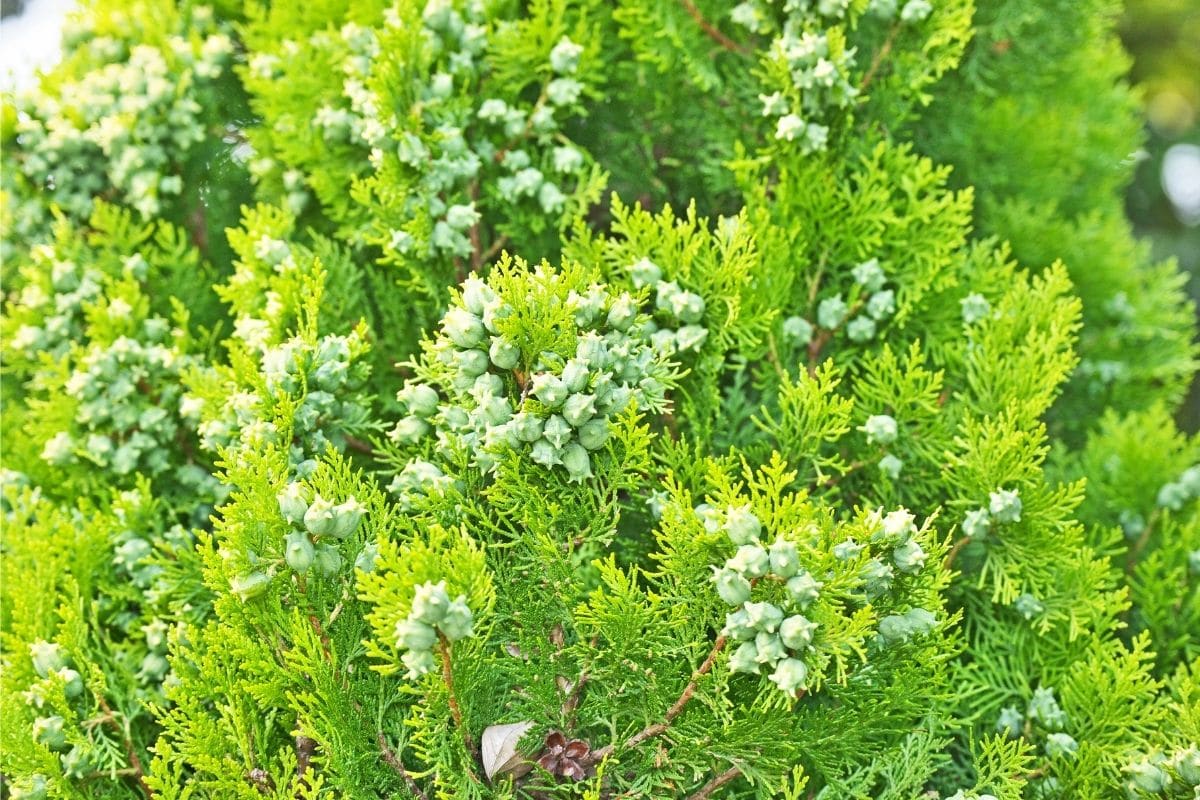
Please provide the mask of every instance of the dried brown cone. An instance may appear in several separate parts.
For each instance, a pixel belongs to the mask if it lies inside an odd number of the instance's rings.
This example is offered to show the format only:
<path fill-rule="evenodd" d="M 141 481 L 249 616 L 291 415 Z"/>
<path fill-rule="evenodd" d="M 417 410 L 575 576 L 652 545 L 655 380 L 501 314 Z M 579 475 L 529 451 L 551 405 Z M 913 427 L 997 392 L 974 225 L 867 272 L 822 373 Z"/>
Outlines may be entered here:
<path fill-rule="evenodd" d="M 543 752 L 537 760 L 537 764 L 553 776 L 568 778 L 577 781 L 585 779 L 588 773 L 588 757 L 591 749 L 585 741 L 577 739 L 567 739 L 561 732 L 552 731 L 545 736 Z"/>

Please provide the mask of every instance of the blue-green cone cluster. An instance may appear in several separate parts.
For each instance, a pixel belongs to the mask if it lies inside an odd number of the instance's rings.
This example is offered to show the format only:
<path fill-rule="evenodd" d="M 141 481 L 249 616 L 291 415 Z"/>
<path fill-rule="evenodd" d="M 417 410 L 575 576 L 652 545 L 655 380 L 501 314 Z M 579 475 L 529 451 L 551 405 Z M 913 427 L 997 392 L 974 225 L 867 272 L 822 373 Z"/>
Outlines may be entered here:
<path fill-rule="evenodd" d="M 814 324 L 803 317 L 795 316 L 785 319 L 782 328 L 784 340 L 800 347 L 809 344 L 819 329 L 831 333 L 844 330 L 847 338 L 853 343 L 862 344 L 875 339 L 879 329 L 896 311 L 896 290 L 885 288 L 887 277 L 877 258 L 870 259 L 857 265 L 850 270 L 854 283 L 848 296 L 840 292 L 826 296 L 817 303 Z"/>
<path fill-rule="evenodd" d="M 280 434 L 272 417 L 273 410 L 281 401 L 299 399 L 291 420 L 290 460 L 298 475 L 304 478 L 315 466 L 315 457 L 323 454 L 330 443 L 341 449 L 345 443 L 346 428 L 369 416 L 365 401 L 359 393 L 367 378 L 369 365 L 362 357 L 366 346 L 357 330 L 345 335 L 328 334 L 313 342 L 299 335 L 276 345 L 262 347 L 260 362 L 264 378 L 265 396 L 249 389 L 233 390 L 220 405 L 191 400 L 205 417 L 198 427 L 203 447 L 212 450 L 249 448 L 256 451 L 277 442 Z"/>
<path fill-rule="evenodd" d="M 421 459 L 415 459 L 408 462 L 393 478 L 387 487 L 389 492 L 394 494 L 400 507 L 406 511 L 410 511 L 424 498 L 441 493 L 454 484 L 454 479 L 447 475 L 434 463 Z"/>
<path fill-rule="evenodd" d="M 293 526 L 285 538 L 284 559 L 288 566 L 300 575 L 315 567 L 318 573 L 326 577 L 336 574 L 340 569 L 343 561 L 335 543 L 352 535 L 358 527 L 365 510 L 353 496 L 336 504 L 316 494 L 310 495 L 308 489 L 298 481 L 286 485 L 277 495 L 280 513 L 287 522 Z"/>
<path fill-rule="evenodd" d="M 749 506 L 736 506 L 718 512 L 703 506 L 700 512 L 717 523 L 737 549 L 722 568 L 714 568 L 713 580 L 720 598 L 736 609 L 728 614 L 723 634 L 731 640 L 732 651 L 729 661 L 731 671 L 753 674 L 769 674 L 770 680 L 783 692 L 790 694 L 806 687 L 808 669 L 802 657 L 812 645 L 818 625 L 802 614 L 819 596 L 821 583 L 801 567 L 798 549 L 795 543 L 779 536 L 768 548 L 760 543 L 762 525 Z M 751 601 L 754 586 L 761 581 L 779 582 L 785 586 L 787 601 L 781 605 L 763 601 Z"/>
<path fill-rule="evenodd" d="M 1054 695 L 1053 689 L 1043 686 L 1035 690 L 1023 714 L 1016 706 L 1002 707 L 997 720 L 996 731 L 1012 738 L 1024 736 L 1040 742 L 1046 755 L 1052 759 L 1073 757 L 1079 748 L 1075 738 L 1063 730 L 1068 723 L 1068 719 Z"/>
<path fill-rule="evenodd" d="M 885 445 L 893 443 L 898 435 L 898 426 L 896 420 L 889 415 L 883 414 L 869 416 L 864 425 L 859 428 L 866 436 L 868 443 Z"/>
<path fill-rule="evenodd" d="M 879 641 L 885 645 L 909 641 L 910 639 L 927 635 L 933 630 L 937 623 L 936 617 L 931 611 L 917 607 L 900 614 L 888 615 L 880 620 L 879 627 Z"/>
<path fill-rule="evenodd" d="M 862 343 L 872 340 L 877 332 L 877 325 L 882 324 L 895 312 L 895 291 L 885 287 L 886 277 L 877 259 L 871 259 L 856 266 L 852 272 L 860 296 L 854 307 L 859 313 L 846 324 L 846 335 L 853 342 Z"/>
<path fill-rule="evenodd" d="M 731 671 L 770 675 L 772 681 L 784 692 L 791 693 L 804 687 L 809 672 L 804 657 L 813 644 L 817 625 L 804 613 L 820 599 L 823 582 L 803 566 L 797 543 L 779 535 L 768 547 L 759 542 L 763 527 L 748 505 L 720 510 L 703 505 L 695 510 L 709 532 L 723 531 L 737 548 L 722 568 L 714 568 L 713 582 L 721 599 L 736 609 L 728 615 L 723 633 L 735 643 L 730 659 Z M 866 515 L 867 541 L 861 543 L 850 537 L 833 546 L 832 553 L 838 560 L 857 563 L 857 582 L 861 592 L 856 601 L 869 603 L 891 590 L 897 573 L 913 575 L 922 570 L 927 555 L 915 537 L 917 531 L 913 515 L 901 508 L 884 515 L 880 510 Z M 937 622 L 934 613 L 916 607 L 904 613 L 887 616 L 880 620 L 878 642 L 884 646 L 931 633 Z M 769 596 L 776 601 L 753 601 L 754 594 Z"/>
<path fill-rule="evenodd" d="M 392 51 L 414 46 L 406 9 L 387 9 L 377 28 L 349 22 L 336 31 L 322 29 L 309 35 L 301 49 L 252 56 L 247 73 L 251 86 L 269 85 L 297 66 L 281 62 L 307 54 L 345 63 L 340 93 L 325 96 L 312 121 L 331 152 L 355 152 L 363 173 L 388 191 L 397 178 L 407 185 L 400 201 L 384 194 L 374 199 L 381 207 L 355 236 L 382 247 L 386 261 L 431 261 L 471 257 L 481 214 L 502 205 L 556 217 L 565 214 L 574 192 L 586 180 L 587 158 L 564 135 L 563 124 L 579 113 L 586 84 L 578 69 L 584 47 L 563 35 L 551 49 L 537 91 L 528 96 L 514 87 L 490 82 L 490 51 L 499 32 L 484 4 L 437 1 L 424 4 L 420 19 L 423 74 L 416 75 L 410 107 L 398 108 L 391 84 L 378 81 Z M 250 164 L 259 180 L 272 180 L 282 167 L 272 158 L 262 158 Z M 288 204 L 298 213 L 308 200 L 301 187 L 286 187 Z M 479 196 L 479 185 L 488 186 L 487 195 Z"/>
<path fill-rule="evenodd" d="M 989 494 L 988 504 L 969 511 L 965 514 L 961 527 L 963 534 L 974 541 L 981 541 L 987 538 L 994 526 L 1019 522 L 1023 508 L 1018 489 L 1010 489 L 999 488 Z"/>
<path fill-rule="evenodd" d="M 1023 593 L 1014 600 L 1012 605 L 1015 611 L 1028 621 L 1041 614 L 1046 610 L 1044 604 L 1034 595 L 1030 593 Z"/>
<path fill-rule="evenodd" d="M 914 515 L 901 507 L 884 515 L 881 511 L 875 511 L 868 517 L 869 527 L 873 530 L 866 546 L 873 554 L 863 567 L 864 589 L 868 598 L 875 598 L 890 590 L 897 572 L 909 575 L 917 574 L 924 568 L 927 555 L 915 536 L 917 532 Z M 879 622 L 878 641 L 885 646 L 929 634 L 937 624 L 936 616 L 925 608 L 916 607 L 902 613 L 884 616 Z M 853 557 L 865 546 L 850 539 L 835 547 L 835 554 L 839 553 L 839 548 L 854 554 L 846 557 Z"/>
<path fill-rule="evenodd" d="M 51 358 L 59 367 L 52 380 L 27 384 L 33 392 L 66 397 L 72 410 L 69 422 L 57 414 L 53 421 L 67 426 L 46 436 L 45 427 L 31 426 L 46 438 L 40 442 L 42 459 L 52 465 L 72 468 L 77 474 L 99 469 L 131 480 L 139 473 L 184 483 L 201 495 L 216 493 L 217 482 L 204 470 L 180 463 L 177 453 L 186 425 L 186 407 L 182 402 L 181 377 L 201 362 L 187 350 L 187 332 L 164 318 L 151 314 L 144 287 L 151 265 L 137 253 L 118 260 L 111 251 L 89 248 L 67 234 L 71 231 L 64 225 L 53 243 L 32 248 L 30 261 L 20 272 L 25 281 L 19 300 L 1 322 L 5 366 L 18 375 L 37 368 Z"/>
<path fill-rule="evenodd" d="M 9 800 L 44 800 L 48 797 L 46 777 L 40 774 L 35 774 L 26 778 L 18 778 L 9 784 Z"/>
<path fill-rule="evenodd" d="M 662 269 L 648 258 L 643 258 L 628 267 L 632 283 L 636 289 L 649 289 L 649 304 L 652 318 L 643 325 L 656 352 L 665 357 L 698 351 L 708 337 L 708 331 L 703 324 L 706 307 L 705 301 L 699 294 L 683 289 L 674 281 L 662 281 Z"/>
<path fill-rule="evenodd" d="M 64 728 L 65 720 L 61 713 L 67 713 L 64 704 L 73 706 L 71 713 L 83 712 L 84 685 L 80 673 L 71 666 L 70 661 L 59 644 L 38 640 L 29 645 L 29 655 L 37 678 L 24 693 L 26 703 L 37 710 L 38 715 L 33 720 L 30 732 L 34 740 L 44 745 L 58 757 L 63 773 L 81 776 L 86 770 L 87 764 L 82 750 L 77 746 L 70 746 Z M 32 798 L 36 782 L 28 786 Z"/>
<path fill-rule="evenodd" d="M 960 301 L 961 315 L 965 325 L 973 325 L 987 318 L 991 311 L 990 302 L 980 293 L 971 293 Z"/>
<path fill-rule="evenodd" d="M 291 528 L 284 538 L 282 560 L 269 561 L 252 552 L 246 555 L 253 570 L 235 575 L 230 581 L 231 591 L 244 603 L 266 593 L 280 563 L 301 576 L 312 570 L 324 578 L 335 576 L 343 570 L 343 559 L 337 544 L 350 536 L 356 531 L 366 509 L 352 496 L 337 504 L 312 492 L 301 482 L 290 482 L 277 495 L 278 511 Z"/>
<path fill-rule="evenodd" d="M 853 24 L 850 0 L 819 0 L 815 2 L 788 0 L 779 4 L 773 0 L 744 0 L 730 11 L 730 20 L 753 34 L 773 37 L 762 61 L 764 88 L 771 91 L 759 95 L 762 116 L 771 121 L 773 138 L 786 146 L 793 143 L 805 154 L 827 150 L 830 130 L 839 112 L 852 107 L 860 92 L 854 73 L 858 70 L 856 48 L 846 48 L 843 27 Z M 900 20 L 907 25 L 921 23 L 932 9 L 927 0 L 909 0 L 900 12 Z M 896 16 L 896 5 L 876 2 L 871 9 L 878 17 Z"/>
<path fill-rule="evenodd" d="M 441 385 L 446 399 L 429 385 L 407 384 L 397 396 L 408 412 L 388 434 L 398 444 L 417 445 L 433 433 L 439 446 L 469 453 L 472 463 L 486 472 L 495 469 L 498 454 L 508 448 L 528 455 L 529 460 L 548 469 L 562 468 L 573 482 L 592 477 L 592 456 L 607 443 L 613 419 L 630 409 L 659 410 L 664 406 L 669 369 L 647 342 L 637 303 L 632 294 L 613 295 L 595 283 L 582 292 L 571 290 L 567 299 L 576 326 L 574 352 L 565 356 L 557 352 L 523 353 L 520 344 L 501 332 L 502 323 L 512 312 L 512 306 L 489 284 L 473 276 L 464 283 L 458 299 L 445 316 L 427 355 L 447 374 Z M 556 280 L 553 274 L 539 267 L 534 280 Z M 407 492 L 407 481 L 397 488 Z"/>
<path fill-rule="evenodd" d="M 806 347 L 812 340 L 815 330 L 814 325 L 803 317 L 796 315 L 787 318 L 783 321 L 781 329 L 782 335 L 785 341 L 796 346 Z"/>
<path fill-rule="evenodd" d="M 873 557 L 868 561 L 864 573 L 867 577 L 866 588 L 868 596 L 874 596 L 890 588 L 895 571 L 911 575 L 918 573 L 924 568 L 927 555 L 918 541 L 914 538 L 917 531 L 914 515 L 901 507 L 884 515 L 879 511 L 873 512 L 870 519 L 874 531 L 871 535 L 869 542 Z M 853 540 L 848 540 L 835 548 L 836 555 L 838 548 L 853 544 Z"/>
<path fill-rule="evenodd" d="M 32 368 L 43 353 L 58 358 L 67 355 L 73 343 L 83 339 L 87 310 L 102 299 L 107 275 L 94 265 L 81 265 L 71 258 L 73 254 L 53 245 L 43 244 L 29 249 L 30 263 L 21 270 L 22 287 L 18 302 L 7 307 L 5 318 L 0 324 L 4 334 L 1 344 L 7 365 L 16 364 Z M 126 258 L 121 270 L 121 277 L 138 281 L 146 279 L 148 264 L 139 254 Z M 122 307 L 115 309 L 120 314 Z"/>
<path fill-rule="evenodd" d="M 161 46 L 137 45 L 130 49 L 112 37 L 96 37 L 85 45 L 95 59 L 110 62 L 58 90 L 61 101 L 39 91 L 18 95 L 16 133 L 21 139 L 21 153 L 14 162 L 29 185 L 52 195 L 50 202 L 77 220 L 87 218 L 95 195 L 111 193 L 146 219 L 154 217 L 185 188 L 180 162 L 205 139 L 201 105 L 195 97 L 198 89 L 220 78 L 231 62 L 235 46 L 230 37 L 209 27 L 208 35 L 169 36 Z M 38 198 L 30 207 L 47 203 L 48 198 Z M 36 212 L 17 208 L 18 217 Z"/>
<path fill-rule="evenodd" d="M 1195 744 L 1170 753 L 1156 752 L 1127 764 L 1123 771 L 1128 777 L 1124 784 L 1125 795 L 1132 800 L 1139 798 L 1191 798 L 1200 793 L 1200 751 Z"/>
<path fill-rule="evenodd" d="M 1160 507 L 1176 511 L 1182 510 L 1186 504 L 1200 498 L 1200 465 L 1195 465 L 1183 471 L 1177 480 L 1166 483 L 1160 489 L 1156 497 L 1156 504 Z"/>
<path fill-rule="evenodd" d="M 451 601 L 444 580 L 437 583 L 427 582 L 415 588 L 411 609 L 408 617 L 398 622 L 395 630 L 397 647 L 405 651 L 401 659 L 408 671 L 407 676 L 413 679 L 433 670 L 435 665 L 433 649 L 441 636 L 449 643 L 474 635 L 474 616 L 466 601 L 466 596 L 461 594 Z"/>
<path fill-rule="evenodd" d="M 137 472 L 158 475 L 171 467 L 180 425 L 181 394 L 180 375 L 198 362 L 192 357 L 181 352 L 171 338 L 170 324 L 164 319 L 153 317 L 143 320 L 139 339 L 123 335 L 108 343 L 95 342 L 74 354 L 74 368 L 64 387 L 66 394 L 76 401 L 75 426 L 72 431 L 60 431 L 46 442 L 41 456 L 51 464 L 63 465 L 84 460 L 122 476 Z M 108 308 L 110 314 L 129 316 L 130 309 L 113 301 Z"/>

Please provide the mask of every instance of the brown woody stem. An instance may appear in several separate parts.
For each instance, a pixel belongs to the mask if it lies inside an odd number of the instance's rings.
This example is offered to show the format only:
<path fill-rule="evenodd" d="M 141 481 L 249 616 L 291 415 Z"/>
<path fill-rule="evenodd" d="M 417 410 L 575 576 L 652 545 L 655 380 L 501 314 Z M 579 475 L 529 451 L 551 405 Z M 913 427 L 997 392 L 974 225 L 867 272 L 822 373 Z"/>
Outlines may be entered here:
<path fill-rule="evenodd" d="M 959 554 L 971 540 L 965 536 L 953 544 L 947 553 L 943 565 L 945 569 L 949 569 Z"/>
<path fill-rule="evenodd" d="M 865 92 L 875 77 L 885 58 L 889 55 L 900 27 L 899 23 L 892 26 L 883 44 L 873 59 L 871 64 L 860 85 L 860 92 Z"/>
<path fill-rule="evenodd" d="M 345 440 L 347 447 L 370 456 L 375 456 L 374 448 L 368 443 L 352 435 L 345 435 Z"/>
<path fill-rule="evenodd" d="M 739 776 L 741 773 L 739 768 L 735 766 L 716 776 L 695 793 L 689 796 L 688 800 L 704 800 L 712 795 L 719 788 Z"/>
<path fill-rule="evenodd" d="M 133 776 L 147 798 L 155 798 L 154 793 L 145 780 L 143 766 L 132 741 L 103 696 L 97 695 L 98 703 L 105 713 L 105 722 L 121 736 Z"/>
<path fill-rule="evenodd" d="M 695 693 L 699 679 L 710 671 L 727 640 L 724 635 L 719 635 L 715 642 L 712 649 L 702 664 L 693 674 L 691 679 L 677 700 L 666 712 L 663 720 L 648 726 L 624 742 L 623 749 L 632 749 L 645 741 L 666 731 L 683 710 Z M 592 752 L 589 760 L 592 764 L 601 761 L 613 752 L 614 748 L 611 744 Z"/>
<path fill-rule="evenodd" d="M 390 747 L 384 734 L 381 730 L 377 735 L 377 742 L 380 748 L 385 763 L 403 779 L 411 794 L 420 800 L 429 800 L 427 795 L 411 776 L 405 767 L 400 758 Z"/>
<path fill-rule="evenodd" d="M 680 0 L 684 8 L 705 33 L 723 48 L 729 51 L 745 55 L 746 50 L 743 46 L 732 40 L 706 19 L 692 0 Z"/>
<path fill-rule="evenodd" d="M 449 640 L 439 630 L 438 634 L 440 651 L 442 658 L 442 677 L 447 689 L 449 706 L 452 718 L 462 734 L 466 748 L 471 759 L 477 759 L 479 755 L 472 737 L 464 721 L 462 711 L 455 693 L 451 660 L 451 649 Z M 468 770 L 472 779 L 478 782 L 479 780 L 472 767 L 468 765 Z"/>
<path fill-rule="evenodd" d="M 1143 530 L 1137 539 L 1128 551 L 1126 561 L 1126 573 L 1131 575 L 1136 567 L 1142 552 L 1148 544 L 1160 515 L 1159 509 L 1156 509 L 1150 516 L 1149 520 L 1145 524 Z"/>

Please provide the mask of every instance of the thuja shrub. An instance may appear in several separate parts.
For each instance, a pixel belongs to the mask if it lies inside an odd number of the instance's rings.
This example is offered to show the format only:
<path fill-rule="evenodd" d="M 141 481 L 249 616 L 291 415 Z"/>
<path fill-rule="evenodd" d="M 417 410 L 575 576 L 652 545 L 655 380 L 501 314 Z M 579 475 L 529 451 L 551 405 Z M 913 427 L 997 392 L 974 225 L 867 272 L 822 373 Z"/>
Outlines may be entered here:
<path fill-rule="evenodd" d="M 1139 130 L 1108 0 L 746 0 L 314 0 L 306 3 L 92 0 L 68 27 L 64 60 L 23 96 L 6 98 L 3 117 L 3 537 L 0 567 L 0 794 L 7 798 L 955 798 L 1195 798 L 1200 787 L 1200 439 L 1175 429 L 1171 416 L 1196 368 L 1194 316 L 1173 263 L 1154 264 L 1120 213 Z"/>

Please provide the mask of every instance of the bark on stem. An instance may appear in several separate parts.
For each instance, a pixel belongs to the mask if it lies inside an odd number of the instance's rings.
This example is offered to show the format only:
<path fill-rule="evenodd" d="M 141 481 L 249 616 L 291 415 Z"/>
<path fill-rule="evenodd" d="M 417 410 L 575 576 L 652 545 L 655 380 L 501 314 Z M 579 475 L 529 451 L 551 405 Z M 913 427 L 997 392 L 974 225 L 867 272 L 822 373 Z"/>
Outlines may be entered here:
<path fill-rule="evenodd" d="M 629 750 L 666 731 L 683 710 L 694 695 L 699 679 L 710 671 L 718 655 L 724 647 L 727 640 L 724 635 L 719 635 L 715 642 L 712 649 L 703 663 L 693 674 L 691 679 L 677 700 L 666 712 L 663 720 L 648 726 L 631 737 L 624 744 L 622 749 Z M 611 754 L 615 748 L 611 744 L 592 752 L 589 758 L 589 763 L 597 763 Z"/>
<path fill-rule="evenodd" d="M 947 553 L 943 564 L 944 568 L 948 570 L 953 564 L 958 555 L 967 544 L 971 541 L 969 537 L 964 536 L 953 545 Z"/>
<path fill-rule="evenodd" d="M 145 780 L 144 769 L 133 742 L 122 725 L 118 722 L 117 717 L 103 696 L 97 697 L 100 706 L 105 713 L 105 722 L 120 734 L 133 775 L 139 786 L 148 798 L 155 798 L 154 793 Z"/>
<path fill-rule="evenodd" d="M 704 800 L 712 795 L 719 788 L 739 776 L 741 773 L 739 768 L 735 766 L 716 776 L 695 793 L 689 796 L 688 800 Z"/>
<path fill-rule="evenodd" d="M 726 50 L 741 54 L 746 54 L 746 49 L 723 33 L 705 18 L 699 9 L 692 0 L 681 0 L 681 3 L 687 12 L 706 34 Z"/>
<path fill-rule="evenodd" d="M 420 800 L 429 800 L 427 795 L 410 775 L 397 754 L 391 749 L 384 734 L 381 730 L 377 735 L 377 742 L 380 748 L 385 763 L 402 778 L 412 794 Z"/>
<path fill-rule="evenodd" d="M 449 640 L 439 631 L 439 647 L 442 658 L 442 677 L 447 689 L 448 702 L 452 718 L 461 732 L 470 760 L 479 759 L 479 754 L 469 730 L 464 721 L 462 711 L 455 693 L 451 660 L 451 648 Z M 473 767 L 469 765 L 468 770 L 473 781 L 480 782 Z"/>
<path fill-rule="evenodd" d="M 876 75 L 885 58 L 889 55 L 900 27 L 899 23 L 895 23 L 891 28 L 883 44 L 880 49 L 876 54 L 859 88 L 864 94 Z"/>

